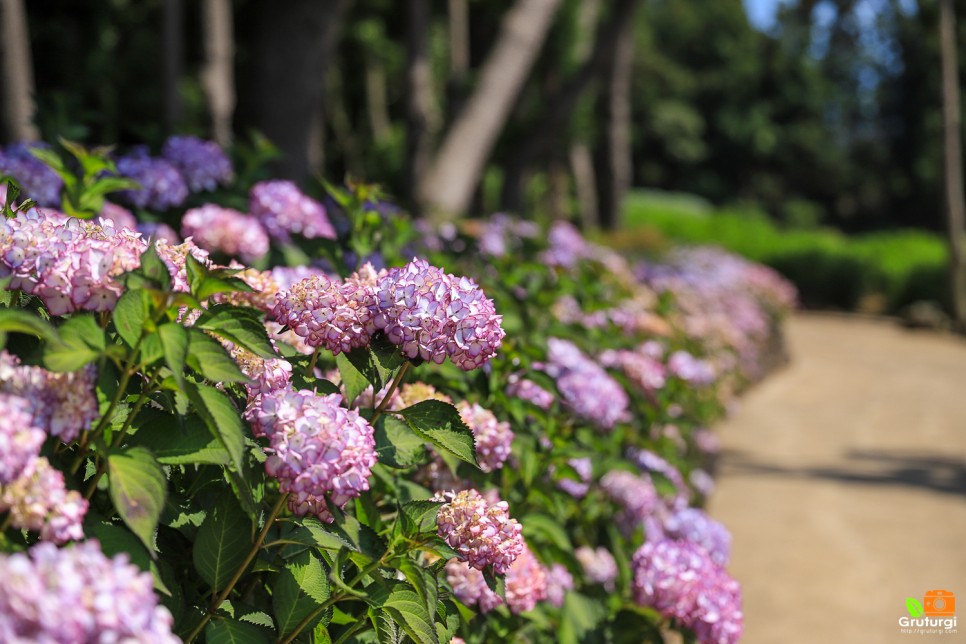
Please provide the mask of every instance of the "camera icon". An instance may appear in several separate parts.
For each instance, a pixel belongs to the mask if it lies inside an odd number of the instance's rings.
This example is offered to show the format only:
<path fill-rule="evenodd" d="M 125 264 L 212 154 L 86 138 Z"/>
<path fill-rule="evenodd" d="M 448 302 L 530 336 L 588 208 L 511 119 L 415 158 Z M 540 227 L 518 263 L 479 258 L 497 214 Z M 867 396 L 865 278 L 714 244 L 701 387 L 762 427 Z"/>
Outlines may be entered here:
<path fill-rule="evenodd" d="M 923 604 L 924 604 L 924 615 L 934 617 L 946 617 L 955 615 L 955 596 L 952 592 L 945 590 L 930 590 L 925 593 Z"/>

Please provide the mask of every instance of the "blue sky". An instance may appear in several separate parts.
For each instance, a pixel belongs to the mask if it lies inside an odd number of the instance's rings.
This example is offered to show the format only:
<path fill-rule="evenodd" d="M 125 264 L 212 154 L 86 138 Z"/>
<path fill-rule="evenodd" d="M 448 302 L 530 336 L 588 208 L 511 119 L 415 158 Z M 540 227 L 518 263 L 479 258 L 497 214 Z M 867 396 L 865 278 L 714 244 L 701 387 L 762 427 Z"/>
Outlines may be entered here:
<path fill-rule="evenodd" d="M 769 30 L 774 24 L 777 11 L 780 4 L 788 2 L 788 0 L 743 0 L 746 12 L 752 25 L 758 29 L 764 31 Z"/>

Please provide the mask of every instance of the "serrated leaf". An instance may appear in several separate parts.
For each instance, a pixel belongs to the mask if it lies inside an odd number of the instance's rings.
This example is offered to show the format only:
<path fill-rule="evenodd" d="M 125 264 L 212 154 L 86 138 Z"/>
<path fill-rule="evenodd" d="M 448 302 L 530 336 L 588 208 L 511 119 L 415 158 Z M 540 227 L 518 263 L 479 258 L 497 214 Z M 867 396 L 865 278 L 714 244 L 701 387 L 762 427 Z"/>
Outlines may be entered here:
<path fill-rule="evenodd" d="M 471 430 L 463 421 L 457 409 L 451 404 L 436 400 L 426 400 L 398 412 L 419 436 L 460 459 L 479 468 L 475 450 L 475 440 Z"/>
<path fill-rule="evenodd" d="M 240 278 L 228 276 L 221 277 L 210 275 L 201 280 L 197 290 L 194 294 L 198 300 L 203 301 L 218 293 L 243 292 L 252 292 L 252 288 Z"/>
<path fill-rule="evenodd" d="M 290 533 L 285 535 L 284 539 L 308 546 L 337 551 L 344 547 L 354 547 L 346 538 L 330 531 L 327 526 L 317 519 L 311 517 L 301 518 L 301 524 Z"/>
<path fill-rule="evenodd" d="M 140 257 L 140 267 L 136 272 L 162 288 L 162 290 L 167 290 L 171 284 L 171 276 L 167 267 L 156 251 L 156 244 L 149 244 Z"/>
<path fill-rule="evenodd" d="M 419 644 L 438 644 L 438 637 L 433 618 L 427 610 L 422 598 L 408 583 L 387 581 L 384 585 L 378 585 L 370 586 L 371 590 L 368 602 L 375 608 L 387 611 L 392 615 L 393 619 L 406 633 L 412 639 Z"/>
<path fill-rule="evenodd" d="M 195 410 L 204 421 L 214 437 L 218 439 L 227 452 L 236 471 L 240 471 L 242 467 L 244 448 L 244 429 L 238 412 L 227 395 L 213 387 L 201 384 L 187 383 L 185 391 Z"/>
<path fill-rule="evenodd" d="M 489 590 L 493 592 L 505 600 L 505 575 L 495 575 L 492 568 L 488 566 L 487 568 L 482 571 L 485 582 Z"/>
<path fill-rule="evenodd" d="M 153 536 L 164 504 L 167 482 L 163 471 L 151 452 L 142 447 L 133 447 L 113 453 L 108 456 L 109 493 L 118 515 L 150 551 L 154 551 Z"/>
<path fill-rule="evenodd" d="M 128 441 L 130 445 L 145 447 L 152 452 L 159 463 L 167 465 L 202 464 L 228 465 L 230 458 L 221 441 L 212 435 L 204 421 L 200 417 L 193 415 L 186 417 L 182 420 L 169 414 L 159 414 L 143 424 Z"/>
<path fill-rule="evenodd" d="M 104 332 L 91 314 L 79 315 L 75 314 L 57 330 L 61 340 L 45 345 L 43 361 L 45 366 L 51 371 L 64 372 L 75 371 L 96 360 L 106 350 L 107 342 Z"/>
<path fill-rule="evenodd" d="M 303 550 L 288 561 L 283 569 L 274 576 L 272 587 L 272 603 L 279 630 L 283 636 L 289 634 L 305 619 L 320 607 L 330 594 L 327 571 L 323 563 L 308 550 Z M 306 626 L 310 627 L 316 622 L 314 620 Z M 317 618 L 321 620 L 324 616 L 320 613 Z"/>
<path fill-rule="evenodd" d="M 38 337 L 48 342 L 56 343 L 59 338 L 56 329 L 49 323 L 35 315 L 21 309 L 5 308 L 0 308 L 0 331 L 22 333 Z"/>
<path fill-rule="evenodd" d="M 355 400 L 357 396 L 369 386 L 369 382 L 365 376 L 357 369 L 344 353 L 335 356 L 336 364 L 339 371 L 345 393 L 346 401 L 350 406 Z"/>
<path fill-rule="evenodd" d="M 220 304 L 210 308 L 199 317 L 194 326 L 199 329 L 208 330 L 248 350 L 265 359 L 274 359 L 278 356 L 271 344 L 264 326 L 257 316 L 258 312 L 251 309 L 224 304 Z"/>
<path fill-rule="evenodd" d="M 373 387 L 374 391 L 378 392 L 383 386 L 383 380 L 378 367 L 370 351 L 365 348 L 358 348 L 346 354 L 342 354 L 356 369 Z"/>
<path fill-rule="evenodd" d="M 370 349 L 376 361 L 382 368 L 386 372 L 393 372 L 404 364 L 407 359 L 402 353 L 399 347 L 390 342 L 384 333 L 378 332 L 373 337 L 370 344 Z M 383 373 L 383 380 L 387 380 L 385 373 Z"/>
<path fill-rule="evenodd" d="M 145 292 L 141 289 L 133 289 L 125 292 L 117 301 L 112 317 L 116 332 L 128 346 L 133 347 L 139 339 L 148 317 L 148 308 L 145 296 Z"/>
<path fill-rule="evenodd" d="M 241 371 L 226 349 L 219 343 L 203 332 L 194 328 L 188 328 L 188 348 L 186 361 L 188 366 L 210 381 L 217 383 L 238 382 L 249 382 L 249 380 Z"/>
<path fill-rule="evenodd" d="M 333 512 L 336 521 L 329 525 L 329 530 L 344 542 L 352 552 L 363 554 L 371 560 L 377 560 L 385 553 L 386 545 L 376 532 L 351 515 L 340 512 Z"/>
<path fill-rule="evenodd" d="M 412 536 L 424 533 L 437 533 L 437 515 L 443 504 L 433 501 L 410 501 L 402 506 L 400 513 L 400 518 L 403 522 L 403 531 L 406 536 Z"/>
<path fill-rule="evenodd" d="M 435 572 L 420 566 L 406 555 L 397 560 L 397 569 L 404 575 L 423 601 L 428 615 L 436 614 L 439 596 L 438 587 L 438 580 Z"/>
<path fill-rule="evenodd" d="M 269 631 L 256 625 L 227 618 L 220 617 L 208 623 L 205 629 L 205 640 L 207 644 L 267 644 L 274 639 Z"/>
<path fill-rule="evenodd" d="M 206 516 L 199 529 L 192 553 L 195 568 L 204 580 L 215 590 L 220 590 L 227 584 L 240 566 L 244 563 L 252 544 L 252 524 L 248 517 L 238 506 L 233 496 L 224 493 L 219 501 Z"/>
<path fill-rule="evenodd" d="M 377 421 L 374 428 L 375 432 L 376 450 L 379 462 L 390 467 L 401 468 L 406 468 L 421 462 L 425 454 L 425 440 L 418 435 L 409 425 L 393 416 L 383 415 Z"/>
<path fill-rule="evenodd" d="M 157 331 L 165 358 L 166 363 L 171 370 L 174 378 L 180 390 L 185 391 L 185 381 L 184 377 L 185 363 L 188 346 L 188 336 L 184 327 L 176 323 L 167 323 L 160 326 Z"/>

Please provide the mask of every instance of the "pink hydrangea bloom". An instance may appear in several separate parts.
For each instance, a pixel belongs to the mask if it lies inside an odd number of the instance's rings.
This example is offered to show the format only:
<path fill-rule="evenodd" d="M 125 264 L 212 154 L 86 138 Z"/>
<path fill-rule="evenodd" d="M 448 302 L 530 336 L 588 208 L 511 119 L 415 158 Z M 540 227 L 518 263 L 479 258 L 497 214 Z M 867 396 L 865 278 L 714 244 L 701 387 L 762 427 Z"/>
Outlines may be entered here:
<path fill-rule="evenodd" d="M 31 403 L 26 399 L 17 395 L 0 394 L 0 417 L 3 421 L 0 425 L 0 487 L 18 478 L 38 454 L 46 436 L 43 430 L 35 426 Z"/>
<path fill-rule="evenodd" d="M 524 548 L 520 524 L 509 516 L 508 504 L 503 500 L 490 504 L 478 491 L 470 489 L 455 493 L 447 493 L 440 498 L 445 501 L 437 517 L 438 534 L 457 552 L 460 560 L 468 562 L 471 567 L 481 570 L 490 565 L 497 574 L 504 574 Z"/>
<path fill-rule="evenodd" d="M 623 471 L 613 470 L 604 475 L 600 483 L 601 487 L 609 497 L 622 506 L 621 522 L 631 529 L 638 526 L 647 524 L 648 520 L 653 518 L 662 506 L 656 490 L 650 478 Z"/>
<path fill-rule="evenodd" d="M 528 546 L 524 544 L 523 550 L 507 571 L 505 590 L 507 605 L 514 614 L 525 612 L 533 609 L 539 601 L 543 601 L 547 596 L 547 576 L 546 571 L 530 550 Z"/>
<path fill-rule="evenodd" d="M 567 590 L 573 589 L 574 585 L 574 581 L 573 577 L 567 568 L 558 563 L 554 563 L 546 572 L 547 588 L 547 601 L 552 605 L 559 608 L 563 606 Z"/>
<path fill-rule="evenodd" d="M 541 409 L 547 410 L 553 405 L 555 398 L 554 394 L 529 379 L 512 375 L 506 388 L 506 392 L 508 396 L 515 397 L 530 403 Z"/>
<path fill-rule="evenodd" d="M 98 216 L 102 219 L 108 220 L 112 222 L 115 229 L 120 230 L 127 229 L 133 232 L 138 232 L 138 222 L 132 213 L 126 208 L 106 200 Z"/>
<path fill-rule="evenodd" d="M 102 553 L 96 540 L 59 549 L 51 544 L 39 543 L 26 552 L 0 556 L 0 640 L 7 642 L 40 642 L 54 644 L 89 642 L 137 642 L 145 644 L 175 644 L 182 641 L 171 633 L 173 618 L 166 608 L 157 604 L 151 573 L 143 572 L 130 562 L 125 553 L 109 559 Z"/>
<path fill-rule="evenodd" d="M 577 473 L 579 480 L 575 480 L 571 478 L 562 478 L 557 481 L 558 487 L 575 498 L 583 498 L 589 490 L 593 469 L 592 460 L 588 457 L 568 459 L 568 463 Z"/>
<path fill-rule="evenodd" d="M 448 403 L 453 403 L 450 397 L 438 391 L 431 385 L 421 382 L 403 384 L 399 389 L 399 406 L 394 408 L 399 409 L 403 409 L 427 400 L 437 400 Z"/>
<path fill-rule="evenodd" d="M 582 566 L 585 575 L 590 582 L 603 585 L 609 591 L 613 591 L 615 581 L 618 575 L 618 570 L 616 562 L 612 554 L 605 547 L 590 548 L 592 547 L 583 546 L 576 549 L 575 556 Z"/>
<path fill-rule="evenodd" d="M 454 594 L 459 601 L 468 606 L 475 606 L 484 614 L 500 606 L 503 602 L 499 595 L 489 589 L 483 576 L 482 572 L 457 559 L 450 559 L 445 567 L 447 581 L 453 589 Z"/>
<path fill-rule="evenodd" d="M 721 566 L 727 565 L 730 558 L 732 536 L 724 525 L 708 516 L 703 510 L 696 508 L 682 508 L 670 515 L 664 522 L 664 532 L 668 538 L 687 541 L 703 547 L 714 562 Z"/>
<path fill-rule="evenodd" d="M 209 251 L 240 258 L 243 262 L 252 263 L 264 256 L 269 251 L 269 236 L 257 219 L 233 209 L 223 207 L 213 204 L 207 204 L 200 207 L 191 209 L 185 213 L 181 223 L 181 233 L 186 238 L 191 238 L 199 246 Z"/>
<path fill-rule="evenodd" d="M 492 412 L 475 403 L 460 401 L 457 405 L 461 418 L 472 431 L 475 439 L 476 455 L 481 468 L 485 472 L 490 472 L 501 468 L 511 453 L 511 445 L 514 438 L 514 434 L 508 422 L 498 420 Z"/>
<path fill-rule="evenodd" d="M 82 522 L 89 504 L 78 492 L 66 489 L 63 474 L 51 466 L 46 458 L 39 457 L 32 460 L 16 479 L 5 486 L 0 486 L 0 512 L 9 512 L 11 524 L 17 528 L 39 532 L 41 539 L 59 543 L 83 538 Z"/>
<path fill-rule="evenodd" d="M 369 488 L 369 475 L 377 461 L 373 427 L 355 411 L 340 407 L 342 396 L 335 394 L 320 396 L 313 391 L 284 388 L 263 395 L 250 415 L 255 433 L 268 436 L 270 442 L 269 455 L 265 465 L 267 474 L 279 480 L 281 492 L 290 493 L 289 508 L 298 515 L 314 514 L 324 521 L 334 520 L 324 496 L 340 508 Z"/>
<path fill-rule="evenodd" d="M 336 233 L 327 216 L 324 206 L 315 200 L 303 194 L 293 182 L 282 180 L 259 182 L 252 187 L 249 197 L 249 210 L 265 227 L 272 238 L 287 243 L 293 233 L 309 239 L 319 238 L 336 239 Z"/>

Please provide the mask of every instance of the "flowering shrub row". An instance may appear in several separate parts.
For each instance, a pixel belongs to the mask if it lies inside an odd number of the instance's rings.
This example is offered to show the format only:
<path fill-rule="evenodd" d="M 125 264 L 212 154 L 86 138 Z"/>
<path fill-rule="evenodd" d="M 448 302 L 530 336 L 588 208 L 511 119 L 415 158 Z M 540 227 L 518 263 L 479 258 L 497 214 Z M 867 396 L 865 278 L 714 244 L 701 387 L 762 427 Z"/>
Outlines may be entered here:
<path fill-rule="evenodd" d="M 15 145 L 0 152 L 0 171 L 16 178 L 25 193 L 10 187 L 0 226 L 0 413 L 8 421 L 0 425 L 0 639 L 60 642 L 316 642 L 657 641 L 670 629 L 704 642 L 736 642 L 742 631 L 740 587 L 727 573 L 731 535 L 701 509 L 713 489 L 712 468 L 718 442 L 707 426 L 731 408 L 741 387 L 758 377 L 782 317 L 794 303 L 794 292 L 774 273 L 716 250 L 700 249 L 637 265 L 586 240 L 568 223 L 555 223 L 544 237 L 534 224 L 500 216 L 463 231 L 412 224 L 368 185 L 331 188 L 322 202 L 284 181 L 238 184 L 227 156 L 209 142 L 175 136 L 156 158 L 142 150 L 114 159 L 64 143 L 73 160 Z"/>

